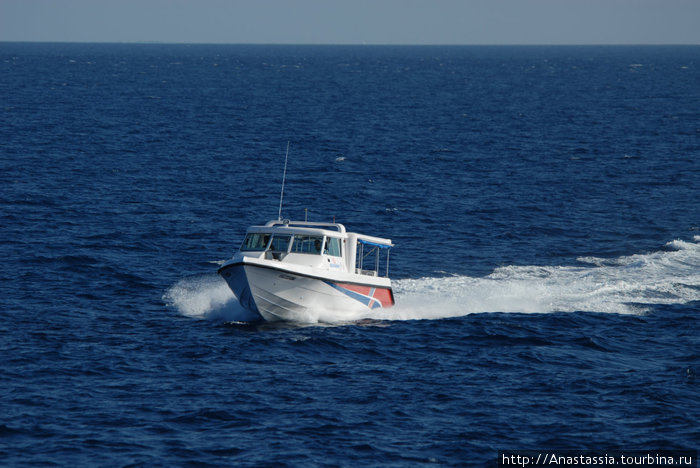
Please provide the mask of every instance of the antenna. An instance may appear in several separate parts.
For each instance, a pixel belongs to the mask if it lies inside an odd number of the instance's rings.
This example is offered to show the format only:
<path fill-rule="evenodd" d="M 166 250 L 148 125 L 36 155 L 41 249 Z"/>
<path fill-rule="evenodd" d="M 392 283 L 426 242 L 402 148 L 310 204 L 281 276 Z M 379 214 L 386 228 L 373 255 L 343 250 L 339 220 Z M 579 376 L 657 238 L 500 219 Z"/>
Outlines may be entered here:
<path fill-rule="evenodd" d="M 278 221 L 282 219 L 281 215 L 283 198 L 284 192 L 284 188 L 286 177 L 287 164 L 289 148 L 290 142 L 288 141 L 285 158 L 285 162 L 283 176 L 282 186 L 280 198 L 280 202 L 278 216 Z"/>

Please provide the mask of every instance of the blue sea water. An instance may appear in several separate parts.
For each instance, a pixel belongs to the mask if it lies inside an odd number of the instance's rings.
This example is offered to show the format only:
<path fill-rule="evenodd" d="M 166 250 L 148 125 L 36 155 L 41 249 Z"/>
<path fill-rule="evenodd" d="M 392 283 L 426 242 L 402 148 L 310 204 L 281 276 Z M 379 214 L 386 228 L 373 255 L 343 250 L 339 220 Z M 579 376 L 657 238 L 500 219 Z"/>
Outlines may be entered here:
<path fill-rule="evenodd" d="M 0 43 L 0 418 L 0 464 L 7 466 L 496 466 L 499 450 L 623 450 L 698 449 L 700 438 L 700 47 L 432 47 L 246 46 Z M 247 226 L 276 218 L 287 141 L 290 148 L 283 216 L 344 223 L 351 230 L 393 239 L 391 272 L 398 306 L 350 323 L 323 316 L 306 323 L 270 324 L 251 322 L 215 271 L 237 249 Z"/>

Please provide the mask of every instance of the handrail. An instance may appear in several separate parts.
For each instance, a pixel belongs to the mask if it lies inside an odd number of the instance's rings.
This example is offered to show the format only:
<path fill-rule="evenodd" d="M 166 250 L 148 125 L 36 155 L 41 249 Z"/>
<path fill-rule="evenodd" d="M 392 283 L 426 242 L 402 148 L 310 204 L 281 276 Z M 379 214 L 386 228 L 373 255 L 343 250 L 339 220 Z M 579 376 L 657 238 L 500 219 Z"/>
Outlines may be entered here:
<path fill-rule="evenodd" d="M 341 233 L 346 233 L 345 226 L 339 223 L 319 222 L 300 221 L 280 220 L 271 220 L 266 223 L 265 227 L 281 226 L 286 227 L 327 228 L 332 228 L 336 230 Z"/>

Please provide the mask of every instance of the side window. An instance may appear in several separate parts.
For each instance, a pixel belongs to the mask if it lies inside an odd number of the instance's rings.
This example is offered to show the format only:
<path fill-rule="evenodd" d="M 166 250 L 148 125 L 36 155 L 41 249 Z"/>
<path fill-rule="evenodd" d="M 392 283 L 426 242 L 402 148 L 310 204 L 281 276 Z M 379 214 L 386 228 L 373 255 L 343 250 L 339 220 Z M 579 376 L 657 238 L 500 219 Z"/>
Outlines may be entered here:
<path fill-rule="evenodd" d="M 317 236 L 295 235 L 294 238 L 292 247 L 291 252 L 298 253 L 316 254 L 320 254 L 323 242 L 323 238 L 321 236 Z"/>
<path fill-rule="evenodd" d="M 243 251 L 263 251 L 269 242 L 270 236 L 269 234 L 257 233 L 249 233 L 246 237 L 240 250 Z"/>
<path fill-rule="evenodd" d="M 340 257 L 342 256 L 341 249 L 340 239 L 331 237 L 326 238 L 326 245 L 324 253 L 333 256 Z"/>

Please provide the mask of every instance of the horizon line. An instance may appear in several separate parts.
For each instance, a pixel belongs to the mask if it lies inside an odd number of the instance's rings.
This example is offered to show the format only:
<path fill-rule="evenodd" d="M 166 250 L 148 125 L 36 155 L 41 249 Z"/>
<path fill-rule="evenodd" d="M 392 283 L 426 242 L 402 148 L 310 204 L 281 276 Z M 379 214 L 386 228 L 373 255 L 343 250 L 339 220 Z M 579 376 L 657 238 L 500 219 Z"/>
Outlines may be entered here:
<path fill-rule="evenodd" d="M 700 43 L 368 43 L 364 42 L 356 43 L 307 43 L 301 42 L 297 43 L 277 42 L 181 42 L 159 41 L 101 41 L 61 40 L 48 41 L 44 40 L 0 40 L 0 44 L 63 44 L 128 45 L 173 45 L 196 46 L 282 46 L 359 47 L 521 47 L 646 47 L 676 47 L 685 46 L 689 47 L 700 46 Z"/>

